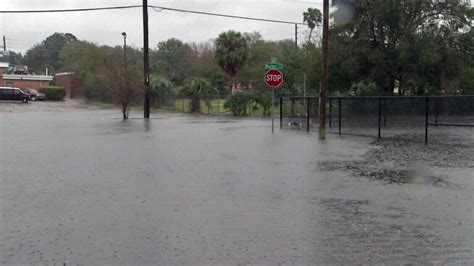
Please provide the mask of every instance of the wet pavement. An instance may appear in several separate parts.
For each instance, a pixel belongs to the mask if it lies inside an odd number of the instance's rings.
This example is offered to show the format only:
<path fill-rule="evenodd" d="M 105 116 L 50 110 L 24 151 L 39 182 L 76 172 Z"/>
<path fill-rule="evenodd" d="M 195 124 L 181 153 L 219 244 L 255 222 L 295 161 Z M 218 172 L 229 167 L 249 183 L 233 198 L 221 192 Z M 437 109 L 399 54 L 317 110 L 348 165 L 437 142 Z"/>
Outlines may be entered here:
<path fill-rule="evenodd" d="M 473 210 L 474 174 L 474 139 L 471 131 L 464 131 L 461 142 L 428 145 L 415 141 L 380 140 L 358 136 L 330 134 L 327 141 L 319 141 L 314 133 L 292 130 L 278 130 L 271 135 L 269 120 L 221 118 L 154 113 L 151 120 L 140 119 L 140 113 L 132 113 L 133 119 L 122 121 L 118 110 L 89 110 L 81 109 L 0 113 L 0 264 L 78 265 L 338 265 L 371 264 L 403 265 L 407 264 L 474 265 L 474 214 Z"/>

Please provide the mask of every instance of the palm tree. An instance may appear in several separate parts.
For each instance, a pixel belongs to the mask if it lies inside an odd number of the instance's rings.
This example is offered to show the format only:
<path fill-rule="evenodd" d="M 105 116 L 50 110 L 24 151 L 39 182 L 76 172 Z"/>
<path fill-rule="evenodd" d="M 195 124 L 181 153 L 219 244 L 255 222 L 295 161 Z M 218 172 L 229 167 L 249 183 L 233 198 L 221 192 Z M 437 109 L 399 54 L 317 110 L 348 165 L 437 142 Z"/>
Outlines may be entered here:
<path fill-rule="evenodd" d="M 245 65 L 248 59 L 249 55 L 249 50 L 248 39 L 239 32 L 232 31 L 228 31 L 220 34 L 216 40 L 216 46 L 215 57 L 217 60 L 217 62 L 221 67 L 231 78 L 233 82 L 236 75 Z"/>
<path fill-rule="evenodd" d="M 202 96 L 209 95 L 216 93 L 217 91 L 211 84 L 207 79 L 201 78 L 194 78 L 186 81 L 182 89 L 182 93 L 187 96 L 191 98 L 190 108 L 191 107 L 190 112 L 194 113 L 196 112 L 200 112 L 201 108 L 200 100 Z"/>
<path fill-rule="evenodd" d="M 308 41 L 311 42 L 311 39 L 312 33 L 317 24 L 322 22 L 322 14 L 320 10 L 315 8 L 307 8 L 309 9 L 305 12 L 303 12 L 303 21 L 307 23 L 308 27 L 310 28 L 310 32 Z"/>
<path fill-rule="evenodd" d="M 175 95 L 176 97 L 177 92 L 176 88 L 169 80 L 164 77 L 159 76 L 155 75 L 157 76 L 152 76 L 150 81 L 151 85 L 151 95 L 152 99 L 153 107 L 158 108 L 160 108 L 162 103 L 168 102 L 169 98 L 174 98 Z"/>

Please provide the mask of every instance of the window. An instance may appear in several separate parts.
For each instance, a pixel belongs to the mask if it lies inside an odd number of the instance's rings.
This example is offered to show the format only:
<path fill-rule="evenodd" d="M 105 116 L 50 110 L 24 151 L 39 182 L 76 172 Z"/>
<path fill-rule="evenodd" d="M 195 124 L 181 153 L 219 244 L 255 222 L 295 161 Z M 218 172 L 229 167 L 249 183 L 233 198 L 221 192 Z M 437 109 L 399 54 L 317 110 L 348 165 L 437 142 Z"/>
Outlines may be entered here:
<path fill-rule="evenodd" d="M 7 81 L 6 84 L 7 87 L 13 87 L 14 83 L 11 81 Z"/>

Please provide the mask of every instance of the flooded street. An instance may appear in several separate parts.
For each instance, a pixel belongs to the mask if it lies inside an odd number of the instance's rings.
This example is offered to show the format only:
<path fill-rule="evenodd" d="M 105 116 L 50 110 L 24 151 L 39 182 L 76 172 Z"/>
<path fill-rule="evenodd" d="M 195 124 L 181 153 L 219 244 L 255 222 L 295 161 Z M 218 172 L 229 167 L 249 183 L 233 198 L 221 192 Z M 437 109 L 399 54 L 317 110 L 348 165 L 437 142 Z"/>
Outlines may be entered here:
<path fill-rule="evenodd" d="M 387 140 L 345 135 L 329 134 L 327 141 L 319 141 L 316 134 L 295 130 L 277 130 L 271 135 L 270 119 L 240 119 L 158 113 L 152 113 L 153 120 L 142 120 L 140 112 L 132 113 L 132 119 L 122 121 L 118 110 L 78 109 L 54 111 L 0 112 L 0 263 L 4 265 L 46 264 L 87 265 L 308 265 L 399 264 L 474 265 L 474 138 L 472 129 L 451 128 L 462 140 L 451 144 L 447 130 L 438 139 L 446 139 L 446 143 L 436 143 L 425 146 L 423 142 Z"/>

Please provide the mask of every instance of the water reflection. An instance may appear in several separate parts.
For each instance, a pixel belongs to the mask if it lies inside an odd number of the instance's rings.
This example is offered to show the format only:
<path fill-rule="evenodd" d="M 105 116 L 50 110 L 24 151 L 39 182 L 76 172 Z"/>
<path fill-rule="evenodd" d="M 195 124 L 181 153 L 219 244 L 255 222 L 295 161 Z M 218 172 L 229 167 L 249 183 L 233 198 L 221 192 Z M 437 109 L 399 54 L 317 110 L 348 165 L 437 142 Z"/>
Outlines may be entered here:
<path fill-rule="evenodd" d="M 144 126 L 145 132 L 149 132 L 151 129 L 151 119 L 144 119 Z"/>

